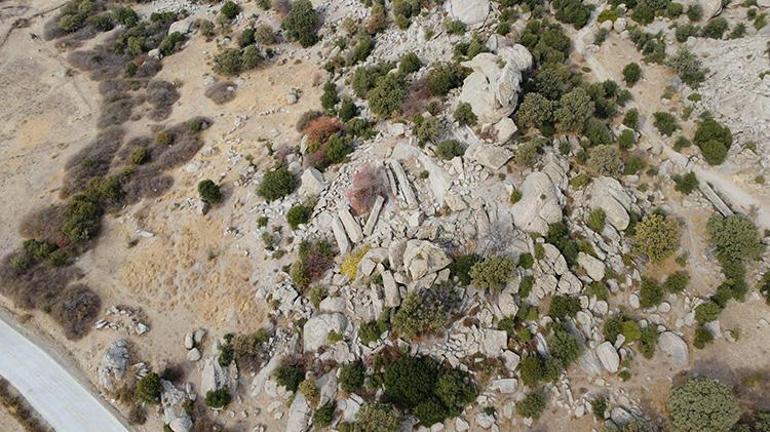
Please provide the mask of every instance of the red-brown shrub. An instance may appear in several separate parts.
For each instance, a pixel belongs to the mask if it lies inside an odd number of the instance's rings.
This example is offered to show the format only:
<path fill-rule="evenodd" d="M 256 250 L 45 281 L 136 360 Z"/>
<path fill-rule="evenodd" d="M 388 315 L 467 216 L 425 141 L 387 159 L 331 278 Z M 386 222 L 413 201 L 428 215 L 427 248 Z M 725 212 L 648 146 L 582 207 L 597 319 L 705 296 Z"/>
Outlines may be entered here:
<path fill-rule="evenodd" d="M 377 196 L 387 197 L 387 182 L 385 174 L 381 167 L 376 167 L 368 164 L 361 167 L 356 173 L 353 178 L 351 190 L 347 194 L 351 207 L 357 215 L 362 215 L 368 213 L 374 204 Z"/>
<path fill-rule="evenodd" d="M 316 150 L 312 147 L 318 146 L 324 143 L 332 136 L 341 130 L 343 126 L 339 119 L 327 116 L 323 116 L 314 120 L 307 125 L 303 132 L 307 135 L 309 145 L 312 150 Z"/>

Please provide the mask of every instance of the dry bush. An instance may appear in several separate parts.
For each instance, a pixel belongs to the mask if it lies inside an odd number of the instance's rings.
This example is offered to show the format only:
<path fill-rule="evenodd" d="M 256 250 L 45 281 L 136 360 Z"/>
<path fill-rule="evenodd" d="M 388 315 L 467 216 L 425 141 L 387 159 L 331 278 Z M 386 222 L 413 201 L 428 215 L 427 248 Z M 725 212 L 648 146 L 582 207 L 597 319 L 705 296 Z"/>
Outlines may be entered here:
<path fill-rule="evenodd" d="M 99 83 L 99 92 L 102 96 L 103 102 L 112 102 L 130 97 L 129 92 L 135 89 L 136 86 L 133 82 L 121 79 L 107 79 Z"/>
<path fill-rule="evenodd" d="M 111 127 L 100 132 L 94 140 L 84 148 L 75 154 L 65 165 L 66 174 L 62 191 L 63 196 L 67 196 L 85 189 L 89 180 L 96 177 L 105 176 L 109 171 L 113 159 L 121 146 L 125 131 L 119 127 Z"/>
<path fill-rule="evenodd" d="M 153 77 L 162 69 L 162 65 L 161 61 L 155 58 L 146 56 L 139 56 L 137 61 L 139 61 L 138 67 L 136 73 L 134 74 L 134 78 L 141 79 L 148 79 Z"/>
<path fill-rule="evenodd" d="M 63 328 L 67 338 L 73 340 L 78 339 L 84 336 L 88 333 L 98 316 L 101 306 L 101 301 L 98 295 L 85 285 L 77 284 L 68 287 L 63 291 L 51 309 L 51 315 Z"/>
<path fill-rule="evenodd" d="M 342 130 L 343 126 L 338 118 L 326 116 L 321 116 L 310 122 L 303 131 L 307 136 L 310 147 L 317 146 L 326 142 L 333 135 Z"/>
<path fill-rule="evenodd" d="M 297 132 L 303 132 L 312 121 L 322 116 L 323 114 L 321 111 L 311 110 L 303 113 L 298 120 L 296 124 L 296 128 Z"/>
<path fill-rule="evenodd" d="M 73 267 L 50 267 L 44 264 L 39 264 L 24 270 L 16 268 L 10 263 L 15 253 L 5 257 L 0 265 L 0 290 L 6 296 L 12 299 L 17 306 L 24 309 L 36 309 L 49 312 L 66 285 L 80 275 L 79 270 Z"/>
<path fill-rule="evenodd" d="M 101 81 L 108 79 L 113 79 L 122 76 L 127 60 L 125 56 L 119 55 L 111 52 L 104 47 L 101 51 L 87 50 L 75 51 L 69 54 L 68 59 L 71 65 L 82 71 L 89 72 L 92 80 Z"/>
<path fill-rule="evenodd" d="M 112 126 L 118 126 L 130 120 L 135 101 L 132 98 L 128 97 L 127 98 L 121 99 L 111 102 L 102 105 L 99 119 L 97 125 L 101 130 Z"/>
<path fill-rule="evenodd" d="M 173 104 L 181 98 L 176 88 L 171 82 L 159 80 L 157 81 L 151 81 L 147 87 L 146 96 L 147 94 L 147 102 L 154 108 L 150 114 L 150 119 L 154 121 L 159 121 L 167 119 L 171 115 Z"/>
<path fill-rule="evenodd" d="M 158 172 L 147 166 L 137 170 L 131 177 L 129 182 L 124 186 L 125 196 L 125 202 L 129 204 L 135 203 L 144 198 L 156 198 L 162 195 L 173 186 L 173 178 L 167 175 Z"/>
<path fill-rule="evenodd" d="M 212 85 L 205 91 L 204 95 L 218 105 L 224 104 L 234 99 L 236 95 L 236 91 L 237 87 L 236 84 L 230 81 L 220 81 Z"/>
<path fill-rule="evenodd" d="M 388 191 L 386 176 L 382 167 L 374 167 L 368 163 L 360 168 L 353 177 L 351 190 L 348 191 L 347 195 L 352 208 L 357 215 L 362 215 L 368 213 L 374 204 L 377 196 L 387 197 Z"/>
<path fill-rule="evenodd" d="M 33 211 L 25 216 L 20 225 L 19 232 L 23 238 L 28 238 L 35 239 L 59 245 L 60 247 L 69 242 L 61 232 L 60 228 L 64 222 L 65 218 L 66 205 L 62 204 L 56 204 Z"/>
<path fill-rule="evenodd" d="M 152 137 L 144 136 L 131 138 L 125 145 L 123 145 L 119 150 L 115 158 L 115 162 L 113 164 L 113 168 L 120 166 L 128 166 L 132 165 L 131 158 L 132 154 L 137 150 L 143 148 L 147 150 L 147 160 L 153 160 L 153 147 L 154 141 Z"/>
<path fill-rule="evenodd" d="M 183 123 L 166 130 L 173 138 L 171 145 L 156 145 L 153 149 L 153 161 L 151 165 L 158 170 L 165 170 L 177 167 L 191 160 L 204 144 L 203 140 L 197 132 L 190 130 L 186 123 Z"/>
<path fill-rule="evenodd" d="M 441 99 L 432 95 L 424 79 L 416 81 L 411 85 L 401 105 L 401 112 L 404 117 L 408 118 L 425 113 L 427 111 L 430 104 Z"/>

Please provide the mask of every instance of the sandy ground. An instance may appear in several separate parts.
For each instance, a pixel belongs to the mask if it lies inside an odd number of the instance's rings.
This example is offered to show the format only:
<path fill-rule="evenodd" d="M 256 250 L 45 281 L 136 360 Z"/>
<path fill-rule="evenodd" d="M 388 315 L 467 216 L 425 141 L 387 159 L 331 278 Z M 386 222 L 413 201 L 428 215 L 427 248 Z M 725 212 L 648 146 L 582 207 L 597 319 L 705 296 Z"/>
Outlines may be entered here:
<path fill-rule="evenodd" d="M 257 215 L 248 212 L 256 197 L 254 187 L 235 187 L 247 154 L 255 157 L 255 164 L 267 153 L 266 141 L 277 147 L 296 144 L 300 136 L 293 127 L 302 112 L 318 107 L 320 88 L 313 85 L 319 70 L 308 60 L 291 60 L 245 74 L 234 81 L 238 84 L 237 98 L 221 107 L 203 96 L 210 71 L 210 56 L 217 51 L 216 43 L 196 37 L 182 54 L 164 59 L 164 68 L 157 78 L 179 83 L 181 97 L 165 125 L 171 125 L 197 115 L 208 115 L 215 123 L 206 133 L 204 149 L 186 166 L 174 172 L 175 185 L 160 199 L 141 202 L 105 219 L 98 245 L 79 259 L 78 266 L 85 271 L 84 281 L 101 296 L 104 308 L 121 304 L 142 308 L 152 330 L 139 338 L 132 329 L 95 331 L 78 342 L 65 340 L 59 328 L 43 314 L 33 312 L 26 325 L 52 337 L 59 349 L 92 377 L 104 349 L 116 338 L 130 336 L 138 349 L 134 358 L 161 368 L 167 362 L 185 364 L 190 382 L 197 383 L 200 371 L 185 361 L 184 333 L 204 326 L 216 338 L 229 331 L 250 331 L 262 326 L 266 307 L 253 300 L 253 280 L 265 281 L 261 273 L 270 271 L 277 264 L 261 262 L 262 242 L 252 233 Z M 96 85 L 84 73 L 67 74 L 66 52 L 59 52 L 53 44 L 32 36 L 41 34 L 45 18 L 37 18 L 28 27 L 14 30 L 0 49 L 0 94 L 4 94 L 0 115 L 0 187 L 10 199 L 0 208 L 0 254 L 7 254 L 21 239 L 16 228 L 25 214 L 54 200 L 62 183 L 64 163 L 94 136 L 100 102 Z M 220 181 L 228 198 L 225 204 L 202 217 L 190 206 L 191 198 L 197 198 L 196 184 L 205 177 Z M 0 35 L 4 35 L 16 16 L 29 16 L 50 6 L 51 1 L 32 1 L 25 7 L 3 6 L 0 10 Z M 127 125 L 129 135 L 148 134 L 151 121 L 141 120 Z M 139 228 L 152 232 L 155 236 L 131 245 Z M 291 89 L 299 89 L 300 102 L 289 106 L 285 97 Z M 214 353 L 213 338 L 208 338 L 205 354 Z M 4 298 L 1 305 L 13 308 Z M 231 409 L 241 411 L 236 402 Z M 147 425 L 154 431 L 158 425 Z"/>

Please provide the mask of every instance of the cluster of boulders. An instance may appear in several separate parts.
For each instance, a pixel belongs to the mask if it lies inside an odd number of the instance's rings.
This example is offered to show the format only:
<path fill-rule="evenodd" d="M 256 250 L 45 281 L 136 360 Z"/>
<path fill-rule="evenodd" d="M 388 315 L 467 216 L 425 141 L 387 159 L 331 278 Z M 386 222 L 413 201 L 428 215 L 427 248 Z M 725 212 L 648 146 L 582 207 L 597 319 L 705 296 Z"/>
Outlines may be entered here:
<path fill-rule="evenodd" d="M 134 308 L 120 305 L 110 307 L 105 313 L 105 318 L 100 318 L 94 323 L 94 327 L 99 330 L 108 329 L 117 331 L 123 329 L 127 330 L 129 333 L 133 331 L 137 335 L 141 336 L 148 332 L 150 328 L 143 313 L 140 308 Z"/>

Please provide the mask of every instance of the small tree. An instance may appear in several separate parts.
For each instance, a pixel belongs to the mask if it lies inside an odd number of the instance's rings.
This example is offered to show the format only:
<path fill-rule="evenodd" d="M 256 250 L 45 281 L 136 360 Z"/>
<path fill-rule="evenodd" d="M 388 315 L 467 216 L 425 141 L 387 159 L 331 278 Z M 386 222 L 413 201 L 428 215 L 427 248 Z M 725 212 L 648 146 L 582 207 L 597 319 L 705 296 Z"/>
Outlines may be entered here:
<path fill-rule="evenodd" d="M 470 275 L 472 282 L 476 287 L 497 293 L 501 291 L 510 279 L 516 266 L 515 261 L 509 256 L 494 256 L 475 264 L 470 271 Z"/>
<path fill-rule="evenodd" d="M 388 117 L 400 111 L 401 104 L 406 96 L 406 80 L 402 74 L 398 73 L 391 73 L 377 80 L 373 88 L 368 92 L 367 97 L 369 101 L 370 108 L 374 114 L 380 117 Z"/>
<path fill-rule="evenodd" d="M 530 127 L 540 128 L 544 125 L 552 121 L 554 113 L 554 103 L 538 93 L 531 92 L 526 94 L 523 101 L 519 107 L 515 117 L 520 126 L 529 128 Z"/>
<path fill-rule="evenodd" d="M 209 204 L 216 204 L 222 201 L 222 194 L 219 186 L 210 179 L 200 181 L 198 185 L 198 190 L 201 200 Z"/>
<path fill-rule="evenodd" d="M 667 405 L 670 415 L 670 421 L 674 432 L 728 432 L 740 417 L 740 411 L 735 396 L 730 388 L 716 380 L 704 377 L 697 377 L 689 380 L 683 385 L 673 390 L 668 398 Z"/>
<path fill-rule="evenodd" d="M 265 173 L 261 182 L 258 188 L 258 194 L 268 201 L 274 201 L 292 193 L 296 188 L 298 182 L 294 175 L 290 172 L 286 166 L 282 165 Z"/>
<path fill-rule="evenodd" d="M 707 230 L 711 244 L 716 248 L 719 255 L 729 260 L 754 260 L 759 258 L 764 248 L 759 231 L 753 223 L 745 216 L 737 214 L 729 217 L 723 217 L 715 215 L 710 218 L 707 225 Z"/>
<path fill-rule="evenodd" d="M 356 422 L 354 428 L 354 432 L 400 432 L 403 421 L 403 415 L 398 409 L 391 405 L 380 403 L 368 403 L 361 408 L 356 415 Z"/>
<path fill-rule="evenodd" d="M 629 87 L 633 87 L 637 83 L 641 77 L 642 71 L 640 66 L 636 63 L 630 63 L 623 68 L 622 72 L 624 80 Z"/>
<path fill-rule="evenodd" d="M 460 125 L 464 125 L 473 126 L 477 124 L 478 120 L 477 116 L 474 113 L 470 104 L 466 102 L 461 102 L 457 107 L 454 113 L 454 118 Z"/>
<path fill-rule="evenodd" d="M 718 165 L 724 162 L 728 151 L 732 144 L 733 140 L 732 133 L 729 128 L 721 124 L 714 119 L 708 118 L 699 123 L 694 136 L 693 141 L 700 149 L 707 162 L 711 165 Z"/>
<path fill-rule="evenodd" d="M 217 409 L 223 408 L 229 404 L 232 398 L 226 388 L 221 388 L 216 390 L 210 390 L 206 393 L 205 400 L 206 405 L 212 408 Z"/>
<path fill-rule="evenodd" d="M 137 382 L 135 390 L 135 398 L 141 402 L 155 404 L 160 403 L 160 399 L 163 388 L 161 382 L 160 376 L 156 372 L 151 372 L 146 375 Z"/>
<path fill-rule="evenodd" d="M 595 107 L 593 102 L 588 94 L 584 89 L 579 87 L 562 96 L 559 101 L 559 107 L 554 114 L 561 130 L 569 132 L 582 132 L 586 121 L 593 115 Z"/>
<path fill-rule="evenodd" d="M 232 1 L 225 2 L 220 10 L 221 15 L 227 19 L 232 20 L 240 13 L 241 9 L 237 4 Z"/>
<path fill-rule="evenodd" d="M 667 112 L 655 112 L 653 115 L 654 119 L 653 123 L 660 133 L 665 136 L 671 136 L 679 127 L 675 117 L 671 114 Z"/>
<path fill-rule="evenodd" d="M 675 252 L 679 245 L 680 231 L 678 223 L 673 219 L 665 217 L 654 212 L 646 217 L 636 225 L 635 231 L 634 244 L 637 249 L 649 257 L 652 261 L 661 261 Z"/>
<path fill-rule="evenodd" d="M 600 145 L 589 149 L 589 157 L 587 161 L 587 164 L 590 170 L 599 175 L 616 177 L 622 174 L 623 170 L 623 162 L 618 147 L 610 145 Z"/>
<path fill-rule="evenodd" d="M 319 17 L 310 0 L 295 0 L 291 5 L 289 12 L 280 25 L 289 39 L 299 42 L 301 46 L 306 47 L 314 45 L 318 39 L 316 32 L 319 24 Z"/>
<path fill-rule="evenodd" d="M 342 389 L 347 392 L 353 392 L 358 390 L 364 385 L 366 368 L 359 360 L 345 365 L 340 368 L 340 375 L 339 382 Z"/>
<path fill-rule="evenodd" d="M 531 392 L 523 400 L 516 404 L 516 411 L 520 416 L 534 419 L 538 419 L 546 407 L 546 401 L 544 396 L 539 392 Z"/>

